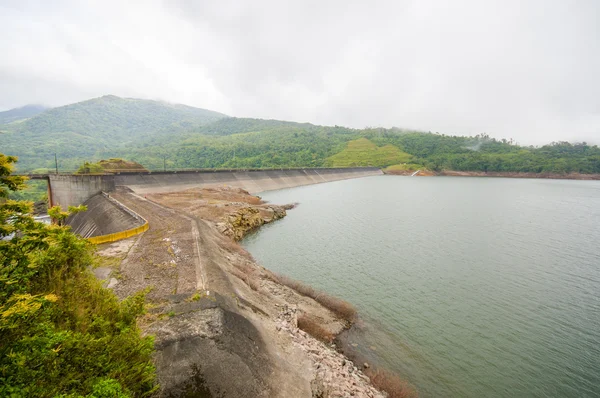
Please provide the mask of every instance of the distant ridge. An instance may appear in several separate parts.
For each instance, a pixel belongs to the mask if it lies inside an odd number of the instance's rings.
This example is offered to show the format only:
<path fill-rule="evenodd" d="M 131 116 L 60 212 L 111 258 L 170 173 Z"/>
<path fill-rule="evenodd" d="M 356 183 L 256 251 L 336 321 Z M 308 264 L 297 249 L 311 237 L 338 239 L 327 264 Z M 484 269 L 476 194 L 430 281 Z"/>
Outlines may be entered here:
<path fill-rule="evenodd" d="M 111 95 L 101 97 L 42 111 L 19 123 L 0 123 L 0 140 L 3 152 L 21 157 L 19 166 L 38 164 L 40 159 L 47 161 L 53 160 L 55 152 L 61 159 L 76 158 L 90 160 L 94 157 L 104 157 L 109 152 L 122 148 L 145 147 L 160 139 L 164 142 L 186 131 L 192 130 L 227 117 L 221 113 L 185 105 L 142 99 L 123 98 Z M 67 167 L 78 168 L 74 164 Z M 13 116 L 16 112 L 10 111 Z"/>
<path fill-rule="evenodd" d="M 0 126 L 0 149 L 3 153 L 19 156 L 18 170 L 43 172 L 57 167 L 62 171 L 75 171 L 87 163 L 109 158 L 119 158 L 137 162 L 149 170 L 163 170 L 209 168 L 292 168 L 338 166 L 393 166 L 390 170 L 406 172 L 417 170 L 498 173 L 600 174 L 600 148 L 584 143 L 554 143 L 540 147 L 524 147 L 507 140 L 497 140 L 485 134 L 473 136 L 454 136 L 397 129 L 373 128 L 355 129 L 338 126 L 326 126 L 277 120 L 229 117 L 221 113 L 189 106 L 142 99 L 123 98 L 109 95 L 48 110 L 31 117 Z"/>
<path fill-rule="evenodd" d="M 17 121 L 27 119 L 37 115 L 47 110 L 48 108 L 42 105 L 25 105 L 25 106 L 8 110 L 6 111 L 0 112 L 0 125 L 5 124 L 11 123 Z"/>
<path fill-rule="evenodd" d="M 188 127 L 212 122 L 228 116 L 217 112 L 190 106 L 150 100 L 126 98 L 121 98 L 111 94 L 101 97 L 50 109 L 38 114 L 22 123 L 17 129 L 34 133 L 65 133 L 70 132 L 85 135 L 101 136 L 106 134 L 123 133 L 133 134 L 166 128 L 181 126 Z"/>

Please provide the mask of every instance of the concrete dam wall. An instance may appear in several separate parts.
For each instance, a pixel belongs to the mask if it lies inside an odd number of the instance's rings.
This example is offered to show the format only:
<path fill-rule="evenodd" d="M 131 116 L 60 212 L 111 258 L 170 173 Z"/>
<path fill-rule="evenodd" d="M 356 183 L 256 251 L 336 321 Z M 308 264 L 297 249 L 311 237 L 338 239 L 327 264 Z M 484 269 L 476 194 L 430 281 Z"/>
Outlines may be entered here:
<path fill-rule="evenodd" d="M 81 204 L 100 192 L 113 192 L 117 186 L 127 186 L 138 194 L 179 191 L 199 187 L 221 186 L 226 185 L 241 188 L 253 193 L 314 184 L 384 174 L 380 169 L 373 167 L 358 167 L 356 168 L 318 168 L 296 169 L 266 170 L 206 170 L 175 172 L 127 173 L 99 175 L 48 175 L 49 183 L 49 194 L 52 205 L 60 205 L 64 208 Z"/>
<path fill-rule="evenodd" d="M 103 192 L 110 192 L 115 190 L 114 176 L 110 175 L 68 175 L 48 174 L 49 198 L 49 205 L 60 205 L 65 209 L 69 206 L 77 206 L 82 204 L 96 194 Z"/>
<path fill-rule="evenodd" d="M 373 167 L 369 168 L 337 168 L 264 170 L 249 170 L 243 171 L 231 170 L 200 171 L 169 173 L 125 174 L 115 175 L 114 182 L 116 186 L 123 185 L 127 186 L 136 192 L 142 194 L 146 193 L 179 191 L 196 187 L 222 186 L 226 185 L 241 188 L 253 193 L 257 193 L 266 191 L 320 183 L 383 174 L 380 169 Z"/>
<path fill-rule="evenodd" d="M 143 225 L 147 222 L 138 215 L 104 193 L 100 193 L 93 196 L 83 203 L 88 209 L 87 211 L 74 214 L 67 219 L 67 224 L 71 226 L 73 232 L 85 238 L 90 238 L 118 233 L 136 228 Z"/>

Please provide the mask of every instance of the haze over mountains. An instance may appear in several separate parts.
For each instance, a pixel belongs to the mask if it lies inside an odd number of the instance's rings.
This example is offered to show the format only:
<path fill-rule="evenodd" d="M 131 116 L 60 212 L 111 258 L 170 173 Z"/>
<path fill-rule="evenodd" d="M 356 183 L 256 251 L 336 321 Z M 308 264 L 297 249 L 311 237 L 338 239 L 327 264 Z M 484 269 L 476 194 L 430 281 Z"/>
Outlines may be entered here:
<path fill-rule="evenodd" d="M 41 105 L 27 105 L 22 107 L 0 112 L 0 125 L 11 123 L 22 120 L 30 118 L 34 116 L 43 112 L 49 108 Z"/>
<path fill-rule="evenodd" d="M 102 97 L 51 109 L 33 106 L 0 113 L 0 143 L 3 153 L 19 156 L 19 171 L 54 169 L 54 153 L 58 156 L 60 171 L 75 171 L 83 162 L 118 157 L 136 161 L 150 169 L 215 168 L 255 168 L 268 167 L 379 166 L 403 165 L 411 169 L 420 168 L 477 171 L 580 173 L 600 173 L 600 149 L 583 143 L 574 145 L 563 143 L 536 148 L 518 146 L 510 140 L 498 140 L 484 134 L 473 137 L 460 137 L 403 130 L 378 128 L 355 129 L 337 126 L 320 126 L 307 123 L 232 117 L 213 111 L 176 104 L 108 95 Z"/>
<path fill-rule="evenodd" d="M 108 153 L 122 147 L 134 147 L 147 145 L 147 140 L 166 135 L 170 136 L 226 117 L 226 115 L 211 111 L 184 105 L 147 100 L 122 98 L 109 95 L 60 107 L 48 109 L 25 107 L 20 109 L 29 110 L 29 118 L 24 120 L 27 113 L 18 109 L 2 113 L 9 115 L 3 119 L 1 130 L 6 133 L 0 136 L 5 152 L 21 156 L 21 166 L 31 164 L 44 167 L 44 160 L 50 159 L 55 152 L 64 159 L 77 158 L 93 158 L 96 153 Z"/>

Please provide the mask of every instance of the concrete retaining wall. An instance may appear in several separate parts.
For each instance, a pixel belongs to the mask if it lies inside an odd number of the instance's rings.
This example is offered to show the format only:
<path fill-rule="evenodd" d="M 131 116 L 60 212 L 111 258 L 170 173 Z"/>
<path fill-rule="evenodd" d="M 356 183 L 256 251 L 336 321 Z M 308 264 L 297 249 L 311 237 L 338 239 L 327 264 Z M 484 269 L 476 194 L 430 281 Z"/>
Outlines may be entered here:
<path fill-rule="evenodd" d="M 147 228 L 147 224 L 146 220 L 107 195 L 102 193 L 98 193 L 83 203 L 88 207 L 87 211 L 74 214 L 67 219 L 67 224 L 71 226 L 73 232 L 85 238 L 90 238 L 96 243 L 100 243 L 122 239 L 125 237 L 132 236 L 142 231 L 143 227 Z M 129 235 L 127 235 L 127 231 L 138 231 Z M 98 239 L 109 236 L 101 242 Z"/>
<path fill-rule="evenodd" d="M 108 192 L 115 190 L 114 175 L 57 175 L 49 174 L 49 193 L 52 205 L 59 205 L 65 209 L 69 206 L 76 206 L 81 204 L 95 195 L 103 191 Z"/>
<path fill-rule="evenodd" d="M 114 176 L 114 182 L 117 186 L 122 185 L 127 186 L 138 193 L 171 192 L 197 187 L 221 186 L 226 185 L 242 188 L 252 193 L 260 192 L 333 181 L 383 174 L 381 169 L 374 168 L 349 168 L 337 169 L 333 168 L 311 169 L 254 170 L 239 171 L 235 170 L 226 170 L 179 172 L 158 172 L 139 174 L 119 174 Z"/>
<path fill-rule="evenodd" d="M 110 192 L 115 190 L 116 186 L 127 186 L 137 193 L 173 192 L 198 187 L 222 186 L 226 185 L 242 188 L 252 193 L 267 191 L 326 182 L 384 174 L 380 169 L 372 167 L 362 168 L 318 168 L 267 170 L 208 170 L 173 172 L 124 173 L 112 175 L 49 175 L 49 193 L 52 205 L 60 205 L 64 208 L 81 204 L 100 192 Z"/>
<path fill-rule="evenodd" d="M 324 169 L 241 170 L 198 171 L 184 172 L 125 173 L 114 175 L 49 175 L 51 196 L 53 205 L 59 204 L 65 208 L 71 205 L 85 204 L 89 209 L 85 212 L 78 213 L 68 218 L 67 222 L 77 234 L 88 239 L 94 243 L 112 242 L 138 234 L 148 229 L 147 221 L 105 193 L 114 191 L 117 186 L 126 186 L 139 193 L 166 192 L 179 191 L 196 187 L 220 186 L 225 185 L 242 188 L 252 193 L 368 176 L 384 174 L 377 168 L 355 168 L 335 169 Z"/>

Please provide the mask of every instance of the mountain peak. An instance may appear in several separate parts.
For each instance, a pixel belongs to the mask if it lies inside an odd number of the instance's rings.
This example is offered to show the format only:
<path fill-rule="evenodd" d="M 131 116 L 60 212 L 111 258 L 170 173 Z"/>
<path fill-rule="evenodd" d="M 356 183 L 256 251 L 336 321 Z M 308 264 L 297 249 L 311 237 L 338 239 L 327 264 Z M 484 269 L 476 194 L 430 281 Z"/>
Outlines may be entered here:
<path fill-rule="evenodd" d="M 47 110 L 48 108 L 42 105 L 36 104 L 30 104 L 17 108 L 11 109 L 6 111 L 0 112 L 0 125 L 6 124 L 18 121 L 27 119 L 37 115 Z"/>

